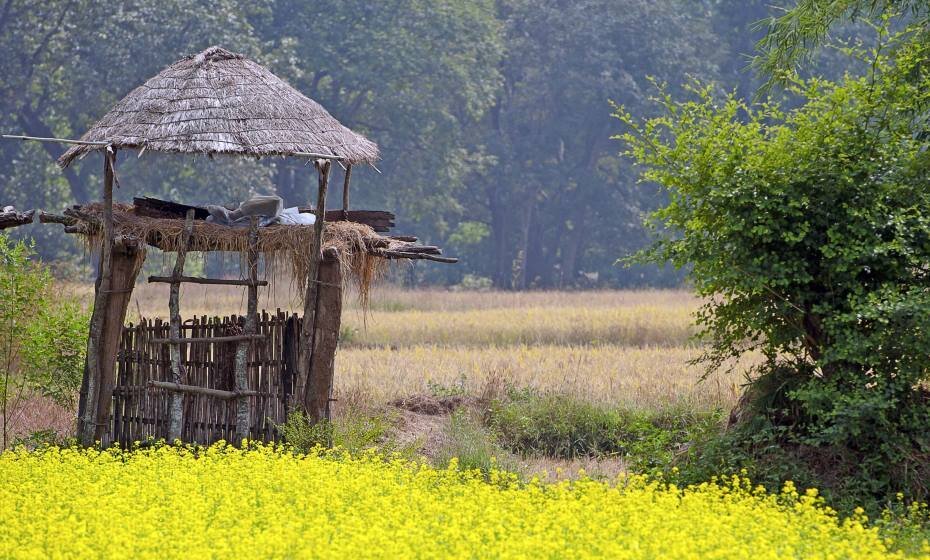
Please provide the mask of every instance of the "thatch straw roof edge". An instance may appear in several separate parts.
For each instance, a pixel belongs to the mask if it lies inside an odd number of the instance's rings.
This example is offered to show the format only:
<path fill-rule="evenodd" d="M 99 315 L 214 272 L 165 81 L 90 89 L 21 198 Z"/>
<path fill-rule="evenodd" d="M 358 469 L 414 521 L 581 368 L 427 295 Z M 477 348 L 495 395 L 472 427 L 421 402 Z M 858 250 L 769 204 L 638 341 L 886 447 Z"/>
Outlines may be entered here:
<path fill-rule="evenodd" d="M 106 142 L 118 149 L 135 149 L 174 153 L 232 155 L 255 157 L 284 156 L 305 152 L 338 156 L 348 163 L 374 163 L 380 157 L 376 143 L 344 126 L 321 106 L 260 65 L 242 55 L 215 46 L 176 62 L 128 94 L 82 136 L 81 141 Z M 102 146 L 76 145 L 62 155 L 57 162 L 63 167 Z"/>

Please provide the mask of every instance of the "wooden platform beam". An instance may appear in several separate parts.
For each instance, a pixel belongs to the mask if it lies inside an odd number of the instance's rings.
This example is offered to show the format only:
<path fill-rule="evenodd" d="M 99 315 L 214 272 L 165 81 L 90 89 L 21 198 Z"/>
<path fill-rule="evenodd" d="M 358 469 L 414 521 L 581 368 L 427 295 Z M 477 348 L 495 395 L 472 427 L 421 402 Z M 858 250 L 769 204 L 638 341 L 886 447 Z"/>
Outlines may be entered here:
<path fill-rule="evenodd" d="M 0 230 L 16 227 L 23 225 L 30 224 L 33 222 L 35 211 L 31 210 L 24 212 L 18 212 L 11 207 L 5 207 L 0 213 Z"/>

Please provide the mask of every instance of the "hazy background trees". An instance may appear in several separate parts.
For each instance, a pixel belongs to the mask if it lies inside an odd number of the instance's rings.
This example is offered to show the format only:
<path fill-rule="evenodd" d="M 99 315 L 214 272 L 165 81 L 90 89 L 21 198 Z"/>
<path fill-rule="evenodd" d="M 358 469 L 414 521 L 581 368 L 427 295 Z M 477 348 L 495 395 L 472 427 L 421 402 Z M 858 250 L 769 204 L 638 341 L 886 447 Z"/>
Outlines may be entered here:
<path fill-rule="evenodd" d="M 210 0 L 129 1 L 105 4 L 87 0 L 3 0 L 0 7 L 0 127 L 4 132 L 76 138 L 124 94 L 178 58 L 215 44 L 252 56 L 320 103 L 345 124 L 370 136 L 383 148 L 382 175 L 368 169 L 357 172 L 352 205 L 396 211 L 399 230 L 441 245 L 464 260 L 456 267 L 419 266 L 406 277 L 414 282 L 458 283 L 466 276 L 487 278 L 503 288 L 657 285 L 677 283 L 679 275 L 656 268 L 616 268 L 614 261 L 646 244 L 639 216 L 659 203 L 657 191 L 635 183 L 635 175 L 610 138 L 618 129 L 609 100 L 646 115 L 647 97 L 655 92 L 649 79 L 678 85 L 693 76 L 750 97 L 760 84 L 746 66 L 763 29 L 753 25 L 774 14 L 771 1 L 601 0 L 388 0 L 384 1 Z M 193 202 L 234 202 L 250 192 L 276 192 L 292 204 L 306 201 L 313 176 L 301 163 L 282 160 L 248 161 L 125 153 L 120 155 L 121 200 L 141 193 Z M 61 145 L 0 142 L 0 203 L 54 210 L 95 198 L 100 181 L 100 158 L 89 157 L 63 173 L 53 165 Z M 37 249 L 44 258 L 75 262 L 83 251 L 56 228 L 30 226 L 17 234 L 37 237 Z"/>

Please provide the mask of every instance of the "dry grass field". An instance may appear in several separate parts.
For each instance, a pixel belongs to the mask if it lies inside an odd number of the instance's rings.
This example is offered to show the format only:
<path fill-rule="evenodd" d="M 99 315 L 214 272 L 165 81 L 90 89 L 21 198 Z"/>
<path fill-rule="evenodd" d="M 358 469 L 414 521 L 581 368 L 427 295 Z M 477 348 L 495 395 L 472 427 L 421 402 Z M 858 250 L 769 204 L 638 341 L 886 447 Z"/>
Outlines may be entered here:
<path fill-rule="evenodd" d="M 701 353 L 692 340 L 691 314 L 700 303 L 687 292 L 666 290 L 563 292 L 459 292 L 436 289 L 408 290 L 383 286 L 372 292 L 369 308 L 363 309 L 353 295 L 348 294 L 343 319 L 343 341 L 337 357 L 337 392 L 367 395 L 378 402 L 429 391 L 458 389 L 471 394 L 480 393 L 489 383 L 571 395 L 593 402 L 636 408 L 653 408 L 680 405 L 702 409 L 725 408 L 735 403 L 743 380 L 739 370 L 716 374 L 701 382 L 702 368 L 688 363 Z M 183 314 L 238 314 L 244 310 L 243 289 L 221 287 L 183 286 L 181 306 Z M 167 286 L 142 284 L 136 289 L 128 318 L 136 321 L 139 316 L 167 316 Z M 280 284 L 261 291 L 260 300 L 265 308 L 297 309 L 299 304 L 287 286 Z M 83 297 L 90 297 L 90 287 L 73 288 Z"/>

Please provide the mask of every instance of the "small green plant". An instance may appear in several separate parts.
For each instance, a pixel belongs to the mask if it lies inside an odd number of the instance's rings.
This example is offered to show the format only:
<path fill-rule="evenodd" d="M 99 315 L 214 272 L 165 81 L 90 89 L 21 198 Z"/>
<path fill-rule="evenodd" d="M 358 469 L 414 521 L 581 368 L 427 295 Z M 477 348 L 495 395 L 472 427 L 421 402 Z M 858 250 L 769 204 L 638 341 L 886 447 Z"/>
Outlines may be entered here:
<path fill-rule="evenodd" d="M 515 471 L 517 467 L 516 461 L 508 451 L 496 442 L 494 436 L 483 426 L 481 420 L 465 409 L 458 409 L 451 415 L 444 442 L 436 455 L 435 461 L 438 466 L 447 466 L 453 458 L 457 460 L 459 467 L 466 470 L 477 469 L 486 474 L 495 469 L 502 470 Z"/>
<path fill-rule="evenodd" d="M 460 291 L 474 291 L 483 292 L 490 291 L 493 287 L 493 281 L 489 278 L 466 273 L 459 284 L 453 287 L 453 290 Z"/>
<path fill-rule="evenodd" d="M 403 457 L 412 458 L 415 452 L 415 445 L 400 445 L 391 435 L 392 419 L 380 412 L 350 408 L 330 420 L 311 424 L 306 415 L 296 412 L 289 415 L 286 422 L 278 427 L 287 442 L 300 452 L 308 452 L 317 447 L 335 447 L 343 449 L 352 454 L 357 454 L 373 449 L 385 455 L 398 454 Z"/>
<path fill-rule="evenodd" d="M 351 344 L 357 340 L 359 336 L 359 329 L 354 327 L 350 325 L 341 325 L 339 335 L 339 343 L 347 345 Z"/>
<path fill-rule="evenodd" d="M 427 381 L 427 388 L 430 394 L 437 398 L 463 397 L 469 394 L 467 386 L 467 378 L 465 374 L 461 374 L 454 382 L 447 384 L 430 380 Z"/>
<path fill-rule="evenodd" d="M 25 436 L 14 438 L 12 445 L 13 448 L 23 446 L 29 449 L 39 449 L 47 447 L 67 447 L 72 443 L 68 438 L 64 438 L 54 430 L 50 429 L 43 429 L 32 432 Z"/>

